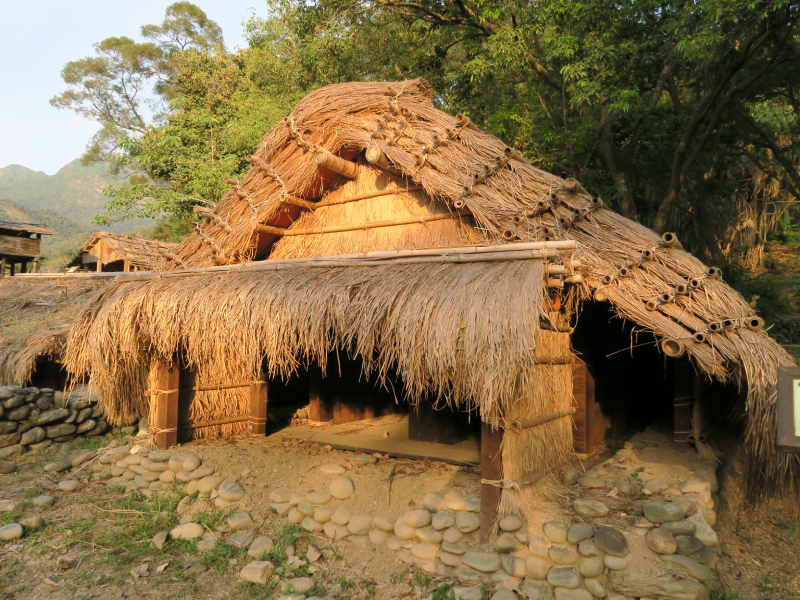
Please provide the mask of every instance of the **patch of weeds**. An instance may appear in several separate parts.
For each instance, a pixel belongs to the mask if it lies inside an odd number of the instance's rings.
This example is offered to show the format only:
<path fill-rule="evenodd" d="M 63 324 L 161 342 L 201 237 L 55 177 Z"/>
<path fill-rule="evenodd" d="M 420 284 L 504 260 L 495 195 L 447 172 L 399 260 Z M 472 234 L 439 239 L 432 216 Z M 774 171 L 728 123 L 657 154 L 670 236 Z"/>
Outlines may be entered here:
<path fill-rule="evenodd" d="M 236 599 L 243 597 L 248 600 L 265 600 L 272 597 L 274 591 L 277 586 L 277 582 L 273 581 L 270 581 L 265 584 L 258 584 L 250 582 L 241 582 L 236 591 L 243 593 L 240 595 L 236 595 Z"/>
<path fill-rule="evenodd" d="M 405 568 L 402 572 L 398 573 L 394 573 L 390 575 L 390 583 L 394 585 L 399 583 L 405 580 L 409 573 L 409 569 Z"/>
<path fill-rule="evenodd" d="M 711 591 L 710 596 L 710 600 L 740 600 L 740 595 L 741 587 L 735 591 L 735 592 L 729 589 L 723 590 L 715 590 Z"/>
<path fill-rule="evenodd" d="M 791 521 L 776 521 L 775 526 L 780 530 L 795 531 L 796 527 L 795 523 Z"/>
<path fill-rule="evenodd" d="M 225 523 L 231 512 L 236 511 L 225 511 L 219 508 L 215 508 L 210 512 L 195 513 L 194 518 L 194 522 L 199 524 L 209 530 L 214 530 Z"/>
<path fill-rule="evenodd" d="M 760 586 L 759 591 L 763 593 L 769 591 L 775 587 L 775 583 L 771 578 L 767 577 L 766 576 L 764 583 Z"/>
<path fill-rule="evenodd" d="M 644 486 L 644 482 L 640 478 L 640 474 L 644 471 L 644 467 L 640 467 L 633 471 L 630 475 L 633 480 L 632 489 L 633 487 L 633 493 L 641 494 Z"/>
<path fill-rule="evenodd" d="M 100 436 L 84 438 L 79 438 L 73 441 L 70 445 L 71 449 L 76 450 L 76 449 L 97 450 L 108 446 L 114 438 L 107 438 Z"/>
<path fill-rule="evenodd" d="M 453 589 L 452 585 L 446 583 L 433 590 L 431 597 L 432 600 L 456 600 L 455 592 Z"/>
<path fill-rule="evenodd" d="M 339 576 L 337 582 L 340 587 L 341 587 L 342 591 L 347 591 L 356 587 L 356 584 L 346 579 L 342 576 Z"/>
<path fill-rule="evenodd" d="M 412 584 L 421 587 L 426 588 L 430 585 L 432 581 L 429 575 L 419 572 L 415 572 L 412 578 Z"/>
<path fill-rule="evenodd" d="M 42 494 L 42 490 L 39 488 L 34 488 L 25 491 L 26 496 L 31 498 L 36 497 Z"/>
<path fill-rule="evenodd" d="M 15 510 L 7 512 L 0 512 L 0 526 L 4 526 L 13 523 L 17 523 L 20 519 L 24 518 L 23 512 L 20 505 Z"/>
<path fill-rule="evenodd" d="M 206 567 L 214 569 L 218 571 L 225 572 L 231 571 L 235 569 L 234 565 L 229 564 L 230 559 L 237 559 L 239 563 L 243 563 L 247 553 L 242 549 L 222 541 L 219 542 L 214 550 L 204 553 L 200 559 L 200 564 Z"/>

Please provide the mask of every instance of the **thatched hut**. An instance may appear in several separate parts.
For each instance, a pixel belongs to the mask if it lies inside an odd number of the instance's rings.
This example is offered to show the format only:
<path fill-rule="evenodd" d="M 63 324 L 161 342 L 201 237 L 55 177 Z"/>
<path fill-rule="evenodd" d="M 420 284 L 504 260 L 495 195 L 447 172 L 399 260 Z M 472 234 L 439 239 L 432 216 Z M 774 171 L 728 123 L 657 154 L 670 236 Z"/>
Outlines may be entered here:
<path fill-rule="evenodd" d="M 692 372 L 742 391 L 723 390 L 718 415 L 733 409 L 744 423 L 751 496 L 798 489 L 800 460 L 775 451 L 775 384 L 777 367 L 794 363 L 763 331 L 748 302 L 721 280 L 719 273 L 682 250 L 674 236 L 662 236 L 611 211 L 579 185 L 537 169 L 501 141 L 478 130 L 464 115 L 452 116 L 434 108 L 427 83 L 415 80 L 395 83 L 355 83 L 327 86 L 310 94 L 268 134 L 251 157 L 252 167 L 213 210 L 196 209 L 202 220 L 176 250 L 164 273 L 122 276 L 85 308 L 70 332 L 66 361 L 74 373 L 88 372 L 101 392 L 111 419 L 128 420 L 148 413 L 165 435 L 185 426 L 201 436 L 246 432 L 255 404 L 252 385 L 267 380 L 276 388 L 288 378 L 318 370 L 330 380 L 348 359 L 366 381 L 392 388 L 401 399 L 417 405 L 445 405 L 480 418 L 484 431 L 484 460 L 499 443 L 503 468 L 484 470 L 484 489 L 502 490 L 503 512 L 519 511 L 557 484 L 558 467 L 572 456 L 575 435 L 589 451 L 599 415 L 592 393 L 594 379 L 600 396 L 605 356 L 621 349 L 585 331 L 615 315 L 636 326 L 642 337 L 627 343 L 629 364 L 615 367 L 614 379 L 640 384 L 638 405 L 647 404 L 669 383 L 669 409 L 676 412 L 676 435 L 688 434 L 693 414 L 690 401 Z M 637 379 L 637 353 L 647 350 L 654 370 Z M 167 429 L 168 400 L 178 400 L 179 390 L 190 391 Z M 520 429 L 519 422 L 534 419 L 540 424 Z M 193 377 L 187 389 L 176 374 Z"/>
<path fill-rule="evenodd" d="M 99 231 L 92 234 L 82 248 L 66 266 L 68 270 L 73 270 L 100 272 L 139 271 L 137 270 L 151 271 L 163 269 L 166 265 L 168 260 L 175 261 L 174 249 L 176 245 L 172 243 L 143 239 L 128 235 L 110 232 Z"/>

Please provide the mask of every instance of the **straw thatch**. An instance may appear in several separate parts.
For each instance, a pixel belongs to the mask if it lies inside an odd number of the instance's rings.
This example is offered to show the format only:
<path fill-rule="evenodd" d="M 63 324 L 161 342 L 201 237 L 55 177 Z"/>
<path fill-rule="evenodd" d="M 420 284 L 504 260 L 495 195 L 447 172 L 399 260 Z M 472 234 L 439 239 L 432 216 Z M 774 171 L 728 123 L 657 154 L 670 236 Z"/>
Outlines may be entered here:
<path fill-rule="evenodd" d="M 82 248 L 66 267 L 82 266 L 86 263 L 84 257 L 88 254 L 106 263 L 121 261 L 130 263 L 131 268 L 135 267 L 141 270 L 151 271 L 164 269 L 168 263 L 168 256 L 172 256 L 178 244 L 137 238 L 129 235 L 100 231 L 92 234 Z"/>
<path fill-rule="evenodd" d="M 0 385 L 24 385 L 29 381 L 39 359 L 46 357 L 56 359 L 60 357 L 66 343 L 70 325 L 80 311 L 98 291 L 107 285 L 107 281 L 86 279 L 82 280 L 68 279 L 55 280 L 48 278 L 33 279 L 18 276 L 0 278 Z"/>
<path fill-rule="evenodd" d="M 171 269 L 237 262 L 266 257 L 293 257 L 414 246 L 552 240 L 578 240 L 583 246 L 581 299 L 604 296 L 618 314 L 681 346 L 702 374 L 747 388 L 746 420 L 750 496 L 799 489 L 800 458 L 775 452 L 775 383 L 777 366 L 794 364 L 781 347 L 762 332 L 745 327 L 754 314 L 747 302 L 698 260 L 646 228 L 607 209 L 579 185 L 536 169 L 499 140 L 480 132 L 465 119 L 434 109 L 426 82 L 415 80 L 395 83 L 353 83 L 328 86 L 309 94 L 284 121 L 272 129 L 252 157 L 253 168 L 178 247 Z M 118 286 L 85 312 L 70 339 L 70 365 L 77 370 L 88 368 L 116 392 L 142 375 L 147 351 L 166 357 L 181 350 L 201 370 L 229 352 L 239 376 L 252 377 L 260 352 L 268 358 L 270 369 L 282 372 L 304 356 L 324 361 L 325 351 L 342 345 L 363 357 L 368 369 L 378 369 L 395 360 L 412 391 L 430 390 L 464 402 L 479 402 L 484 418 L 503 419 L 496 406 L 511 411 L 514 397 L 543 385 L 537 378 L 517 380 L 523 356 L 543 343 L 532 330 L 525 337 L 531 344 L 519 344 L 520 320 L 538 321 L 539 304 L 525 305 L 527 292 L 538 298 L 542 284 L 528 273 L 529 288 L 507 279 L 512 269 L 536 269 L 535 265 L 459 266 L 451 271 L 469 273 L 469 301 L 484 306 L 490 297 L 500 305 L 481 315 L 481 356 L 486 356 L 492 370 L 466 374 L 457 369 L 459 341 L 441 330 L 424 360 L 416 358 L 417 346 L 394 346 L 409 333 L 387 331 L 381 339 L 366 326 L 382 331 L 405 310 L 409 331 L 421 329 L 430 309 L 459 320 L 455 306 L 473 315 L 456 292 L 436 284 L 454 277 L 416 267 L 382 273 L 389 281 L 374 281 L 380 270 L 338 272 L 291 274 L 259 277 L 261 287 L 245 276 L 199 278 L 192 288 L 161 282 Z M 296 230 L 342 223 L 359 225 L 388 215 L 422 216 L 419 224 L 329 234 L 279 237 L 257 229 L 260 224 Z M 422 186 L 422 191 L 303 211 L 301 199 L 329 203 L 383 185 Z M 319 148 L 359 162 L 354 182 L 318 168 L 312 156 Z M 408 285 L 430 287 L 437 296 L 425 305 L 404 304 Z M 142 400 L 121 394 L 112 415 L 146 410 Z M 491 327 L 499 327 L 510 353 L 485 355 L 492 339 Z M 383 299 L 383 303 L 351 313 L 366 286 Z M 365 165 L 362 150 L 379 149 L 388 171 Z M 465 209 L 470 216 L 425 223 L 423 216 Z M 543 404 L 533 399 L 530 409 L 538 410 Z M 249 306 L 248 302 L 263 303 L 267 308 Z M 498 297 L 498 286 L 510 294 Z"/>

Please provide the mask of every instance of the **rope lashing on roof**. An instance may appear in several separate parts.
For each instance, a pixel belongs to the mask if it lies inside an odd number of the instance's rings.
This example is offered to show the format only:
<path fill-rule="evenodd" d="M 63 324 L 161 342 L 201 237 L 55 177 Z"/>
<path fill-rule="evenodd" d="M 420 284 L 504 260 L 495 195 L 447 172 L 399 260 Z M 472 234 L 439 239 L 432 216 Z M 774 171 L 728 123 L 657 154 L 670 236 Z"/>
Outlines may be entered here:
<path fill-rule="evenodd" d="M 224 258 L 224 252 L 215 239 L 204 232 L 200 224 L 195 222 L 190 222 L 189 224 L 199 236 L 202 242 L 211 247 L 213 253 L 217 256 Z"/>
<path fill-rule="evenodd" d="M 193 206 L 193 212 L 204 218 L 206 218 L 213 222 L 213 223 L 227 232 L 231 232 L 232 229 L 227 221 L 223 219 L 212 210 L 198 205 Z M 227 179 L 226 182 L 233 181 Z"/>

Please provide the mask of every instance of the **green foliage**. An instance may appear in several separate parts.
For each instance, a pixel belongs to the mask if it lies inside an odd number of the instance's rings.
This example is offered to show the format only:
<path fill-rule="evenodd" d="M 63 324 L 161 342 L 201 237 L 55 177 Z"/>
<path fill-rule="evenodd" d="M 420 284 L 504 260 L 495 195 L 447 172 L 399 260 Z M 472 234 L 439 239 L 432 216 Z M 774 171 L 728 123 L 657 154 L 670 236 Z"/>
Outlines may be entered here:
<path fill-rule="evenodd" d="M 710 594 L 710 600 L 740 600 L 740 590 L 735 591 L 735 592 L 729 589 L 723 590 L 712 590 Z"/>

